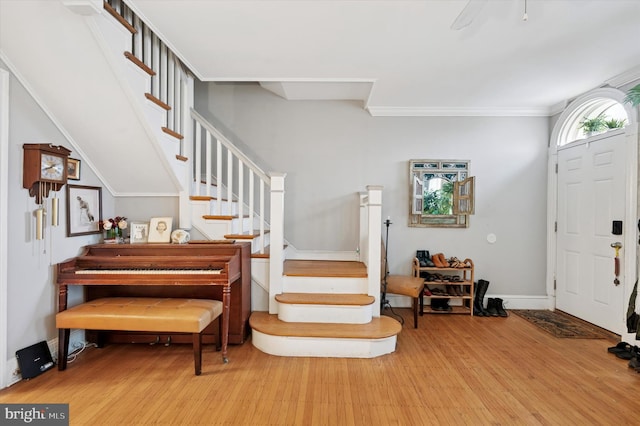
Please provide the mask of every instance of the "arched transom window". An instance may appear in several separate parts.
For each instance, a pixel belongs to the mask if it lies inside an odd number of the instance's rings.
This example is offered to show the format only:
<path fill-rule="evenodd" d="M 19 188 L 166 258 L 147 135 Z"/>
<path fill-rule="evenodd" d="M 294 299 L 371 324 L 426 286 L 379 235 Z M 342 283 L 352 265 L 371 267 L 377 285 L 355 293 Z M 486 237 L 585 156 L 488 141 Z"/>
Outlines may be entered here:
<path fill-rule="evenodd" d="M 628 119 L 626 111 L 623 105 L 613 99 L 607 98 L 595 98 L 586 102 L 578 108 L 568 117 L 558 140 L 558 145 L 562 146 L 572 142 L 615 129 L 623 127 L 628 124 Z"/>

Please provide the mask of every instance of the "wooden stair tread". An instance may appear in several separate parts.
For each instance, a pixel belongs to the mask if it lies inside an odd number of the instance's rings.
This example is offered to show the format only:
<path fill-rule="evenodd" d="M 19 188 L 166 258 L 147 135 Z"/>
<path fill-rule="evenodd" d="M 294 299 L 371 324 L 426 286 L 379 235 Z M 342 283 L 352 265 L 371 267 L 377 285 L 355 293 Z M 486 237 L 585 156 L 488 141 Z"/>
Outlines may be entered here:
<path fill-rule="evenodd" d="M 258 231 L 254 231 L 250 233 L 238 234 L 225 234 L 224 236 L 225 238 L 242 239 L 248 240 L 253 239 L 260 237 L 260 232 Z M 267 234 L 269 233 L 269 230 L 264 230 L 264 233 Z"/>
<path fill-rule="evenodd" d="M 253 258 L 264 258 L 266 259 L 270 257 L 270 244 L 269 246 L 265 246 L 264 249 L 263 254 L 258 251 L 252 253 L 251 256 Z M 284 251 L 289 246 L 286 244 L 282 247 Z M 266 234 L 269 231 L 265 231 Z"/>
<path fill-rule="evenodd" d="M 343 305 L 364 306 L 372 304 L 375 302 L 375 297 L 365 294 L 348 294 L 326 293 L 283 293 L 275 296 L 277 302 L 289 304 L 302 304 L 325 305 Z"/>
<path fill-rule="evenodd" d="M 284 261 L 284 275 L 289 276 L 338 277 L 346 277 L 365 278 L 368 276 L 366 267 L 363 262 L 351 261 L 319 260 L 309 260 L 289 259 Z"/>
<path fill-rule="evenodd" d="M 252 312 L 250 319 L 250 326 L 255 330 L 265 334 L 280 336 L 295 337 L 338 338 L 369 339 L 382 339 L 394 336 L 400 333 L 402 327 L 400 323 L 394 319 L 386 316 L 382 316 L 374 318 L 367 324 L 306 323 L 292 322 L 289 323 L 279 320 L 276 315 L 265 312 Z"/>

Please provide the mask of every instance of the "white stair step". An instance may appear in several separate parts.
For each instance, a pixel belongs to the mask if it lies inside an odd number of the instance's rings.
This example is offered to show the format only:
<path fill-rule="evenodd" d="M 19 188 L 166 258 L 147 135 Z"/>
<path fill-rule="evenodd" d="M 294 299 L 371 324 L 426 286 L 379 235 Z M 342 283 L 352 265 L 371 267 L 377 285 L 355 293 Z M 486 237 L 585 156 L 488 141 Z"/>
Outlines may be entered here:
<path fill-rule="evenodd" d="M 364 294 L 343 294 L 311 293 L 284 293 L 275 296 L 276 301 L 279 302 L 278 317 L 281 321 L 290 322 L 365 324 L 371 321 L 373 313 L 373 305 L 375 297 Z"/>
<path fill-rule="evenodd" d="M 400 323 L 389 317 L 384 316 L 373 318 L 371 322 L 366 324 L 329 324 L 307 323 L 291 323 L 280 321 L 276 315 L 272 315 L 265 312 L 254 312 L 250 318 L 250 324 L 252 328 L 252 342 L 255 347 L 266 353 L 279 356 L 341 357 L 342 358 L 371 358 L 394 352 L 396 348 L 397 336 L 400 332 L 402 327 Z"/>

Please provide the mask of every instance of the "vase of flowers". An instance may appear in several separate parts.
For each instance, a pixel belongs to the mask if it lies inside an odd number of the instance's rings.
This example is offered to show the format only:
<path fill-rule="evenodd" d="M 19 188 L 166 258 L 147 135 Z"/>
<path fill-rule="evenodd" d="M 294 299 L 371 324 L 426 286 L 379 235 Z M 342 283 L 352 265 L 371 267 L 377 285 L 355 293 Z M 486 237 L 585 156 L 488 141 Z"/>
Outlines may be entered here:
<path fill-rule="evenodd" d="M 125 217 L 117 216 L 117 217 L 104 220 L 102 223 L 102 227 L 105 232 L 105 236 L 104 241 L 106 243 L 115 244 L 124 243 L 124 231 L 127 227 L 127 218 Z"/>

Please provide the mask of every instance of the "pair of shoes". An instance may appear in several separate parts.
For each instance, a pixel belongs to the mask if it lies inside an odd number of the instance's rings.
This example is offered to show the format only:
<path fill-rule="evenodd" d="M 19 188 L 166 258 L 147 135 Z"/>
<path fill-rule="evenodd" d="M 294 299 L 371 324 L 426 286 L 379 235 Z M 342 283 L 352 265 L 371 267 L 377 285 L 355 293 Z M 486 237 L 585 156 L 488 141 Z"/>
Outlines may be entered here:
<path fill-rule="evenodd" d="M 452 309 L 449 305 L 449 299 L 432 299 L 431 302 L 431 309 L 434 311 L 444 312 L 451 311 Z"/>
<path fill-rule="evenodd" d="M 430 266 L 427 261 L 430 259 L 430 255 L 428 250 L 417 250 L 416 253 L 416 257 L 419 261 L 420 267 L 426 267 Z"/>
<path fill-rule="evenodd" d="M 614 353 L 618 358 L 626 360 L 630 360 L 637 356 L 638 354 L 638 347 L 636 346 L 627 345 L 627 346 L 624 350 L 615 352 Z"/>
<path fill-rule="evenodd" d="M 463 296 L 463 294 L 458 285 L 447 285 L 446 288 L 447 290 L 447 294 L 453 296 Z"/>
<path fill-rule="evenodd" d="M 432 293 L 427 285 L 424 285 L 424 287 L 423 292 L 424 296 L 428 296 L 428 297 L 432 296 Z"/>
<path fill-rule="evenodd" d="M 625 342 L 619 342 L 616 346 L 610 347 L 606 350 L 610 353 L 614 353 L 612 354 L 628 351 L 631 349 L 631 346 Z"/>
<path fill-rule="evenodd" d="M 448 261 L 449 265 L 453 268 L 457 268 L 462 269 L 471 266 L 466 263 L 468 259 L 463 262 L 456 257 L 451 257 Z"/>
<path fill-rule="evenodd" d="M 503 306 L 503 299 L 499 298 L 489 298 L 487 303 L 487 307 L 486 311 L 489 316 L 498 317 L 508 317 L 508 313 L 506 311 Z"/>
<path fill-rule="evenodd" d="M 449 267 L 449 264 L 445 258 L 443 253 L 437 253 L 432 256 L 432 260 L 435 266 L 440 268 L 444 268 Z"/>

